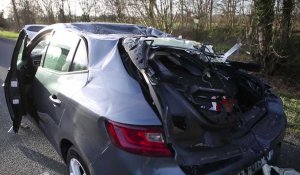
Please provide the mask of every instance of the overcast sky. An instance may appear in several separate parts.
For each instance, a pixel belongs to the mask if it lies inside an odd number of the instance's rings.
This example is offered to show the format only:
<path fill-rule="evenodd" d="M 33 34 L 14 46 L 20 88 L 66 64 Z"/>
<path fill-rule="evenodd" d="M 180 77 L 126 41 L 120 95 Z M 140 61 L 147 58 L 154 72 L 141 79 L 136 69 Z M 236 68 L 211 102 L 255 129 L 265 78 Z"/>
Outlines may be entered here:
<path fill-rule="evenodd" d="M 9 7 L 10 1 L 11 0 L 0 0 L 0 11 L 5 10 L 5 15 L 6 17 L 7 13 L 5 9 L 7 9 Z"/>

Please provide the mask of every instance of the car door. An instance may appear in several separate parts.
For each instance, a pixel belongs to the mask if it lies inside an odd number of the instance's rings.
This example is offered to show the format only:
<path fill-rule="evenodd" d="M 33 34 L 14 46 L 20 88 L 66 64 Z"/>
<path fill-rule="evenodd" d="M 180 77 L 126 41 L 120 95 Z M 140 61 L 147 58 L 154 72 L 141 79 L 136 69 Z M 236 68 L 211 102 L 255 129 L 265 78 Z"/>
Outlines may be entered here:
<path fill-rule="evenodd" d="M 21 123 L 22 117 L 25 113 L 24 106 L 22 98 L 22 83 L 20 83 L 20 79 L 21 80 L 23 75 L 21 74 L 20 73 L 19 67 L 18 65 L 22 64 L 22 58 L 25 52 L 26 52 L 27 36 L 26 32 L 23 29 L 20 33 L 15 46 L 12 57 L 10 67 L 3 85 L 5 94 L 5 97 L 9 113 L 11 117 L 11 119 L 13 123 L 13 130 L 16 134 L 17 133 L 19 129 Z"/>
<path fill-rule="evenodd" d="M 80 39 L 78 36 L 70 32 L 64 31 L 55 31 L 40 66 L 37 71 L 35 77 L 33 84 L 36 108 L 39 118 L 39 123 L 40 127 L 44 132 L 47 137 L 54 146 L 58 145 L 57 140 L 58 136 L 59 124 L 62 116 L 65 110 L 66 102 L 67 104 L 68 99 L 62 91 L 67 82 L 70 76 L 69 69 L 74 56 L 75 51 L 78 46 Z"/>

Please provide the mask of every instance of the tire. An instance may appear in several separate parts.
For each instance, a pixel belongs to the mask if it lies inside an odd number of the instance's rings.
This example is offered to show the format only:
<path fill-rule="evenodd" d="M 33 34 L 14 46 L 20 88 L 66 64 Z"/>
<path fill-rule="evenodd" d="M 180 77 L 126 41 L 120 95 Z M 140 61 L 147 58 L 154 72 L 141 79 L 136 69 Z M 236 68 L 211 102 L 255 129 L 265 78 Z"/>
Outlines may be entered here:
<path fill-rule="evenodd" d="M 281 154 L 281 147 L 282 143 L 280 142 L 275 146 L 274 150 L 273 159 L 269 162 L 272 164 L 277 165 L 279 163 Z"/>
<path fill-rule="evenodd" d="M 73 146 L 71 146 L 68 151 L 67 156 L 67 162 L 68 170 L 69 174 L 78 175 L 90 175 L 89 169 L 88 168 L 83 160 L 79 155 L 79 151 Z"/>

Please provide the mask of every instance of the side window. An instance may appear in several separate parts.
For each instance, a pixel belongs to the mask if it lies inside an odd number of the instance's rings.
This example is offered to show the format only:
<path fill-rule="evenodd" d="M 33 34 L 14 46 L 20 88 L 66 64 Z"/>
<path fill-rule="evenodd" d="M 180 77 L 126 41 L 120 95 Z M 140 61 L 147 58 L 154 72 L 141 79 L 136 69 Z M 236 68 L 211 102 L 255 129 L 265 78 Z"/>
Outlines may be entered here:
<path fill-rule="evenodd" d="M 43 38 L 43 39 L 39 41 L 37 45 L 33 48 L 30 54 L 30 58 L 31 58 L 34 64 L 34 65 L 39 66 L 43 55 L 44 55 L 48 44 L 49 42 L 50 36 L 48 33 L 48 35 Z"/>
<path fill-rule="evenodd" d="M 42 55 L 45 51 L 47 45 L 48 45 L 49 40 L 49 36 L 48 34 L 45 38 L 38 42 L 38 44 L 32 49 L 31 54 L 32 55 Z"/>
<path fill-rule="evenodd" d="M 81 39 L 80 43 L 75 54 L 75 56 L 71 66 L 70 71 L 76 71 L 87 70 L 88 61 L 87 54 L 87 49 L 84 41 Z"/>
<path fill-rule="evenodd" d="M 46 68 L 62 72 L 67 72 L 72 61 L 74 53 L 79 41 L 80 40 L 78 36 L 69 32 L 59 32 L 55 33 L 48 47 L 47 52 L 44 59 L 43 66 L 45 68 Z"/>

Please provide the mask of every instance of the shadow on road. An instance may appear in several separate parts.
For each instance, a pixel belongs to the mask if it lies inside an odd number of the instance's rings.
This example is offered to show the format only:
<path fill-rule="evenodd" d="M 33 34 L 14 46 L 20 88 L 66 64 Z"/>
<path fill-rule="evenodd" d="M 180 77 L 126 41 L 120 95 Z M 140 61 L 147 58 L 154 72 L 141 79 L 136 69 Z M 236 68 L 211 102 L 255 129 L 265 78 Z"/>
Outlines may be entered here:
<path fill-rule="evenodd" d="M 300 146 L 298 145 L 290 144 L 292 143 L 283 142 L 282 146 L 281 153 L 278 164 L 276 165 L 282 168 L 292 168 L 298 170 L 296 171 L 300 171 Z"/>
<path fill-rule="evenodd" d="M 18 147 L 25 156 L 29 159 L 40 164 L 41 165 L 52 170 L 53 170 L 59 174 L 62 172 L 65 172 L 66 168 L 65 164 L 58 162 L 44 155 L 29 148 L 22 146 L 18 146 Z"/>

